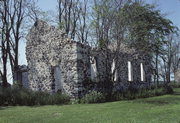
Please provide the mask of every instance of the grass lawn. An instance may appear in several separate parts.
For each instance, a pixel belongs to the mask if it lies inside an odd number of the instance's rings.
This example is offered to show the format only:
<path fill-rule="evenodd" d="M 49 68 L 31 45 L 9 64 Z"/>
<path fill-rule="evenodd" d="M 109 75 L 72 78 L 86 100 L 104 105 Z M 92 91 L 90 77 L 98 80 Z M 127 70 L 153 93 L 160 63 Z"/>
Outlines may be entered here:
<path fill-rule="evenodd" d="M 176 93 L 173 95 L 167 95 L 149 98 L 144 99 L 140 99 L 129 101 L 122 101 L 106 103 L 98 104 L 76 104 L 72 105 L 54 106 L 42 106 L 32 107 L 24 106 L 0 107 L 0 123 L 180 123 L 180 89 L 175 89 Z"/>

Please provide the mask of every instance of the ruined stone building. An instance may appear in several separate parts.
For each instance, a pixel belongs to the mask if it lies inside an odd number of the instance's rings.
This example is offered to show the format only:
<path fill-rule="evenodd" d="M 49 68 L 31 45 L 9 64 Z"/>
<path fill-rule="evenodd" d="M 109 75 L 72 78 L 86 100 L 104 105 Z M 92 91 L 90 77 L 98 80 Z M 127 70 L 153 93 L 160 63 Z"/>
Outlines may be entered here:
<path fill-rule="evenodd" d="M 174 79 L 175 77 L 175 82 L 180 83 L 180 68 L 176 71 L 175 75 Z"/>
<path fill-rule="evenodd" d="M 28 84 L 26 83 L 31 90 L 38 91 L 47 91 L 51 93 L 60 90 L 65 93 L 72 97 L 78 97 L 84 94 L 83 82 L 90 79 L 94 81 L 102 81 L 106 78 L 105 73 L 115 71 L 113 76 L 113 80 L 116 81 L 115 88 L 121 86 L 126 83 L 136 82 L 146 83 L 151 81 L 150 63 L 147 56 L 141 55 L 134 50 L 129 48 L 125 45 L 121 45 L 121 50 L 116 55 L 118 60 L 111 59 L 108 64 L 111 64 L 111 68 L 105 70 L 104 62 L 107 58 L 103 55 L 103 51 L 99 50 L 72 40 L 68 38 L 66 34 L 60 30 L 50 25 L 43 21 L 39 20 L 34 25 L 31 29 L 27 36 L 27 42 L 26 53 L 28 65 L 28 72 L 27 70 L 28 78 Z M 119 68 L 115 70 L 116 66 Z"/>
<path fill-rule="evenodd" d="M 2 79 L 0 75 L 0 88 L 2 85 Z"/>

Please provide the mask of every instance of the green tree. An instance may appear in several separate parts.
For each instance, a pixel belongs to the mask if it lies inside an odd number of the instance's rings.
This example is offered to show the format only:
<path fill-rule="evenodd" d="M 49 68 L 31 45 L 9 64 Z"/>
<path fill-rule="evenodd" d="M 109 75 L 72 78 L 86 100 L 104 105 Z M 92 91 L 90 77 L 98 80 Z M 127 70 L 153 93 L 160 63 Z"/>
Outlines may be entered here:
<path fill-rule="evenodd" d="M 136 47 L 137 50 L 149 53 L 161 52 L 156 50 L 162 48 L 162 45 L 166 43 L 164 40 L 167 35 L 173 32 L 174 32 L 175 27 L 174 27 L 172 22 L 161 15 L 160 11 L 159 10 L 155 10 L 155 7 L 149 4 L 142 5 L 144 4 L 137 2 L 133 2 L 135 3 L 126 4 L 123 8 L 121 13 L 125 20 L 127 26 L 128 36 L 127 40 L 130 45 L 134 47 Z"/>
<path fill-rule="evenodd" d="M 127 33 L 126 42 L 131 46 L 135 48 L 140 52 L 150 55 L 155 58 L 154 59 L 154 79 L 157 83 L 158 85 L 159 81 L 158 61 L 160 55 L 161 55 L 165 52 L 164 45 L 168 42 L 164 39 L 171 33 L 175 33 L 176 28 L 170 20 L 165 18 L 163 15 L 161 15 L 160 11 L 155 9 L 156 8 L 152 5 L 147 4 L 143 5 L 143 4 L 139 2 L 135 2 L 133 3 L 129 3 L 124 6 L 121 12 L 121 16 L 123 16 L 126 21 L 125 21 L 127 26 L 126 29 Z"/>

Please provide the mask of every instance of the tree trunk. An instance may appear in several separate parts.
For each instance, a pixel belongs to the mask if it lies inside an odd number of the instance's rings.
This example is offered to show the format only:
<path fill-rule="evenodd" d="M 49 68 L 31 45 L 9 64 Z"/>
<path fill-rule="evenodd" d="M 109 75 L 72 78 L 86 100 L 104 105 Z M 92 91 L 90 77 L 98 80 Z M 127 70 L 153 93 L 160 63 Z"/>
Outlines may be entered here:
<path fill-rule="evenodd" d="M 6 63 L 3 63 L 3 70 L 2 81 L 2 85 L 5 89 L 6 88 L 8 87 L 7 76 L 7 68 Z"/>
<path fill-rule="evenodd" d="M 158 53 L 156 53 L 156 61 L 155 59 L 156 65 L 156 69 L 155 67 L 156 71 L 155 74 L 156 78 L 156 82 L 157 86 L 156 84 L 157 88 L 159 85 L 159 77 L 158 73 L 159 75 L 158 70 Z"/>

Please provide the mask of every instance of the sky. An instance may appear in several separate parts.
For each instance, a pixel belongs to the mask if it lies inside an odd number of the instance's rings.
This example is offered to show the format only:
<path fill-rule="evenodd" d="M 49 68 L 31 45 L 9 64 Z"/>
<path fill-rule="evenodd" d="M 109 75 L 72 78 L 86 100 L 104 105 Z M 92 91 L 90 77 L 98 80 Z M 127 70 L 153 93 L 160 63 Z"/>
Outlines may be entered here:
<path fill-rule="evenodd" d="M 174 24 L 176 26 L 180 28 L 180 0 L 145 0 L 145 2 L 151 4 L 155 4 L 160 11 L 161 9 L 161 13 L 166 15 L 165 17 L 171 20 Z M 38 6 L 44 11 L 54 11 L 56 13 L 57 4 L 57 0 L 38 0 Z M 25 53 L 25 48 L 26 44 L 27 43 L 23 42 L 20 45 L 20 58 L 19 62 L 20 65 L 24 64 L 26 65 L 27 63 Z"/>

